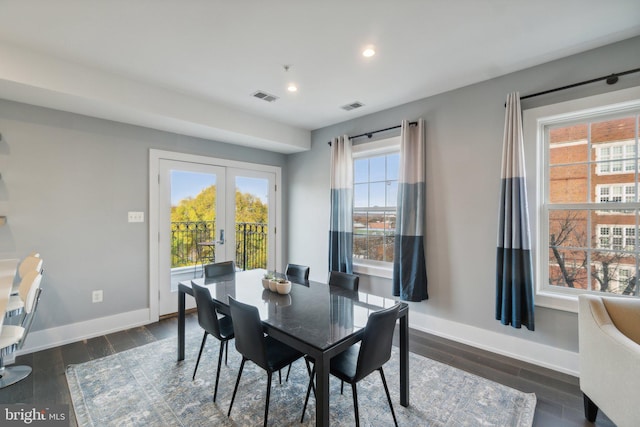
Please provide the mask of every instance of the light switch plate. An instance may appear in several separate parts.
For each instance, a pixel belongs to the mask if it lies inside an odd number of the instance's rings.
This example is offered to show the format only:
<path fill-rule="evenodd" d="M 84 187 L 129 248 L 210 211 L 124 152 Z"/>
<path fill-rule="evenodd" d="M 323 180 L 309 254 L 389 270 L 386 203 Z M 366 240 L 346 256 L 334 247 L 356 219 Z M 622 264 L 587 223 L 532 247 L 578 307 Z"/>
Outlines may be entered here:
<path fill-rule="evenodd" d="M 144 212 L 130 212 L 132 211 L 128 212 L 128 221 L 129 223 L 138 222 L 144 222 Z"/>

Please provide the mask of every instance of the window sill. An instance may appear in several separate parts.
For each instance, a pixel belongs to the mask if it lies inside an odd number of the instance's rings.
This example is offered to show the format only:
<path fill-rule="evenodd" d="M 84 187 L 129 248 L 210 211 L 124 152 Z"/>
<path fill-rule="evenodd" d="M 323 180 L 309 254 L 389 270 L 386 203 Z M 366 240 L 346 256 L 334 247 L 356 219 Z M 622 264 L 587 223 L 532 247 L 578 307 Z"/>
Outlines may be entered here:
<path fill-rule="evenodd" d="M 353 266 L 354 273 L 362 274 L 366 275 L 379 277 L 389 279 L 393 279 L 393 267 L 380 266 L 364 264 L 358 264 L 354 263 Z"/>
<path fill-rule="evenodd" d="M 548 308 L 575 313 L 578 313 L 578 295 L 569 295 L 556 292 L 542 291 L 538 291 L 535 296 L 535 306 L 538 306 Z"/>

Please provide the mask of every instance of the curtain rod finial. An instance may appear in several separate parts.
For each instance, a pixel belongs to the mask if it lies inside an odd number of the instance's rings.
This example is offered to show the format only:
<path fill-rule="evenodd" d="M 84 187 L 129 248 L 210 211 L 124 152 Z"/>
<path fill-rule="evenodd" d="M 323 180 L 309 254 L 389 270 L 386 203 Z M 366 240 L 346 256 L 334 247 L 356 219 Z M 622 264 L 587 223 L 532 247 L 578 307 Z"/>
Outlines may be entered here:
<path fill-rule="evenodd" d="M 619 79 L 617 75 L 615 74 L 613 74 L 606 79 L 606 83 L 609 85 L 612 85 L 617 83 Z"/>

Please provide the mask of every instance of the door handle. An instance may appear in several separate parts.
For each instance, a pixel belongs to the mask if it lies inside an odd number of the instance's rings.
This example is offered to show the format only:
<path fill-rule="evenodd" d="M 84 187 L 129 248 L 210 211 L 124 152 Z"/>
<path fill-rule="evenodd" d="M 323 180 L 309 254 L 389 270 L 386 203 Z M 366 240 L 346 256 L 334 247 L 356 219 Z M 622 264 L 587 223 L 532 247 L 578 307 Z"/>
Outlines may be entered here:
<path fill-rule="evenodd" d="M 224 244 L 225 242 L 225 234 L 224 229 L 220 229 L 219 235 L 219 239 L 216 243 L 220 244 Z"/>

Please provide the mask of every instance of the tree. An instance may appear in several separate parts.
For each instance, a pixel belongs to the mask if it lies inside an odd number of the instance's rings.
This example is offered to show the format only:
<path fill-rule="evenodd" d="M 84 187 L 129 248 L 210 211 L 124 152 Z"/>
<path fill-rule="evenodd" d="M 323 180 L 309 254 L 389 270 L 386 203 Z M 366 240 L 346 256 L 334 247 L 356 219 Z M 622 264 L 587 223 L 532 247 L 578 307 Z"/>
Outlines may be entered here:
<path fill-rule="evenodd" d="M 216 200 L 217 193 L 215 184 L 202 190 L 198 195 L 180 200 L 177 206 L 171 206 L 172 240 L 172 267 L 193 265 L 197 257 L 197 249 L 196 242 L 215 240 Z M 266 267 L 268 205 L 252 194 L 236 191 L 235 197 L 236 207 L 236 252 L 238 265 L 247 265 L 252 268 Z M 240 233 L 239 228 L 240 223 L 249 225 L 243 225 Z M 245 254 L 251 254 L 247 260 Z M 203 250 L 214 250 L 214 247 Z M 237 258 L 242 254 L 242 259 Z M 216 256 L 212 253 L 211 258 Z"/>
<path fill-rule="evenodd" d="M 549 283 L 557 286 L 578 287 L 588 289 L 586 269 L 589 258 L 586 250 L 574 249 L 566 249 L 584 247 L 587 240 L 586 215 L 583 211 L 558 211 L 555 215 L 550 213 L 550 229 L 549 246 L 554 259 L 558 267 L 560 275 L 549 274 Z M 619 282 L 617 278 L 620 265 L 628 256 L 622 249 L 611 251 L 604 251 L 592 252 L 590 263 L 591 267 L 591 277 L 598 283 L 601 292 L 612 292 L 611 285 Z M 632 292 L 636 281 L 634 276 L 628 283 L 623 293 Z M 591 247 L 599 247 L 598 243 L 595 236 Z"/>
<path fill-rule="evenodd" d="M 582 218 L 579 218 L 578 211 L 566 211 L 566 215 L 562 215 L 556 218 L 550 219 L 550 228 L 549 245 L 561 273 L 561 277 L 549 275 L 550 284 L 561 286 L 563 281 L 568 287 L 574 288 L 576 280 L 580 277 L 586 266 L 587 257 L 585 250 L 580 255 L 580 251 L 572 251 L 572 259 L 574 262 L 568 263 L 564 255 L 560 253 L 561 248 L 569 246 L 569 243 L 586 241 L 586 229 L 584 225 L 580 228 L 579 224 L 583 224 Z"/>

